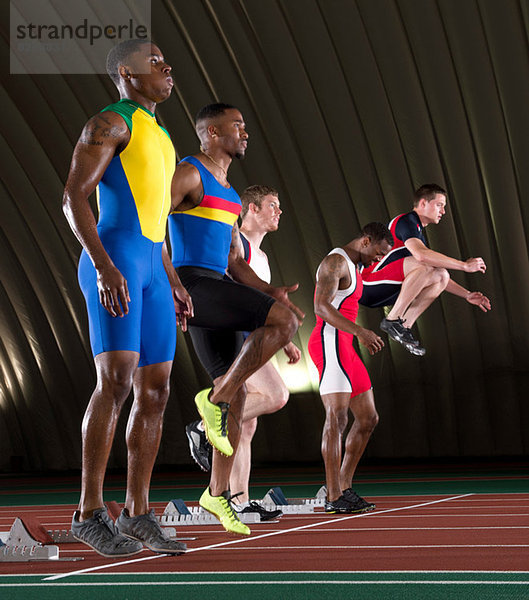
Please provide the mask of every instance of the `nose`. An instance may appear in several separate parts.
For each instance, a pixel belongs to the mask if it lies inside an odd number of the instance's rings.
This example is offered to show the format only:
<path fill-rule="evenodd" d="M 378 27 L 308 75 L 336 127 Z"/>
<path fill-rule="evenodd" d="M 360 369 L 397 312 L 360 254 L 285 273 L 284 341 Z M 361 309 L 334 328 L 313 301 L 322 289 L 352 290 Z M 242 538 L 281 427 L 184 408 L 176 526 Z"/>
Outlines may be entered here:
<path fill-rule="evenodd" d="M 282 214 L 282 210 L 279 208 L 278 207 L 276 211 L 278 215 L 281 215 Z"/>
<path fill-rule="evenodd" d="M 165 63 L 163 68 L 163 72 L 167 74 L 169 74 L 171 72 L 172 68 L 171 66 L 166 63 Z"/>

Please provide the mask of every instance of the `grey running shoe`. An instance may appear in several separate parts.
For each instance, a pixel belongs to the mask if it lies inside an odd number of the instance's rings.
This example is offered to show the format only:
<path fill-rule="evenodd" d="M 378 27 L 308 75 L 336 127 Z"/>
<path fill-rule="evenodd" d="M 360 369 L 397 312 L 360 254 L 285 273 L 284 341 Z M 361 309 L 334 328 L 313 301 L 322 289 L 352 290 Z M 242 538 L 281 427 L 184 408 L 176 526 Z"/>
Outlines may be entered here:
<path fill-rule="evenodd" d="M 191 456 L 201 469 L 205 471 L 211 471 L 212 445 L 208 442 L 205 431 L 197 428 L 201 421 L 196 421 L 189 424 L 184 428 L 188 439 Z"/>
<path fill-rule="evenodd" d="M 238 514 L 247 513 L 255 513 L 259 514 L 261 523 L 262 522 L 273 520 L 278 518 L 282 516 L 283 512 L 279 509 L 273 510 L 269 510 L 265 509 L 262 505 L 254 501 L 250 501 L 248 505 L 241 510 L 237 510 L 236 505 L 234 507 Z"/>
<path fill-rule="evenodd" d="M 426 352 L 426 349 L 422 347 L 418 344 L 417 345 L 408 343 L 404 344 L 404 345 L 406 349 L 407 350 L 412 354 L 418 356 L 424 356 Z"/>
<path fill-rule="evenodd" d="M 186 551 L 187 547 L 184 543 L 171 539 L 165 534 L 156 518 L 153 508 L 146 514 L 130 517 L 128 510 L 124 508 L 121 513 L 116 522 L 116 526 L 120 533 L 127 537 L 143 543 L 146 547 L 155 552 L 170 554 L 180 554 Z"/>
<path fill-rule="evenodd" d="M 132 540 L 119 533 L 113 521 L 109 516 L 106 507 L 95 510 L 92 517 L 81 522 L 79 521 L 80 511 L 75 512 L 72 519 L 71 529 L 73 537 L 77 540 L 89 546 L 99 554 L 108 558 L 126 557 L 142 552 L 143 546 L 140 542 Z"/>
<path fill-rule="evenodd" d="M 353 511 L 359 513 L 371 511 L 375 509 L 376 505 L 373 503 L 368 502 L 357 494 L 352 488 L 348 488 L 342 492 L 343 497 L 351 503 L 355 510 Z"/>

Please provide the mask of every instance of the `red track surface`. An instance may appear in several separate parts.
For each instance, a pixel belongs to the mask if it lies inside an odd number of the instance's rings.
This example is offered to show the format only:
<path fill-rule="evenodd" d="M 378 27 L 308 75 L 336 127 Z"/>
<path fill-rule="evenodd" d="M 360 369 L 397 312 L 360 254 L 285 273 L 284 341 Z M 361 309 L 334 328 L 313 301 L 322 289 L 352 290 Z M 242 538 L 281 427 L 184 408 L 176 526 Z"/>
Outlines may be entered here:
<path fill-rule="evenodd" d="M 198 538 L 188 543 L 189 553 L 178 557 L 155 556 L 148 550 L 125 561 L 104 559 L 82 544 L 60 544 L 60 557 L 84 557 L 80 562 L 62 562 L 0 563 L 0 574 L 66 573 L 101 567 L 103 572 L 116 572 L 241 571 L 438 571 L 527 571 L 529 567 L 529 494 L 475 494 L 462 497 L 438 496 L 402 496 L 377 498 L 377 511 L 362 516 L 342 515 L 327 515 L 320 511 L 307 515 L 286 515 L 277 523 L 251 524 L 252 536 L 245 538 L 229 535 L 219 526 L 177 527 L 178 536 Z M 69 529 L 73 506 L 0 507 L 0 531 L 8 531 L 15 517 L 29 515 L 38 518 L 47 529 Z M 153 503 L 158 515 L 165 508 L 161 503 Z M 438 504 L 433 501 L 449 499 Z"/>

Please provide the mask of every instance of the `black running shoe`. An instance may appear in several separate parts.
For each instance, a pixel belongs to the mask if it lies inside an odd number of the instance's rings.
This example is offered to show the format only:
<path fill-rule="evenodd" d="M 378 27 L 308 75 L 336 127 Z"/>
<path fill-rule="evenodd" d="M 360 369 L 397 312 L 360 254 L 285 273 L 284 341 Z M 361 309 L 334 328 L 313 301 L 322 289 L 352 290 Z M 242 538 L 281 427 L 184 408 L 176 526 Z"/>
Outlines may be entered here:
<path fill-rule="evenodd" d="M 384 318 L 380 324 L 380 328 L 387 333 L 389 337 L 401 344 L 411 353 L 417 356 L 424 356 L 426 350 L 420 346 L 420 342 L 414 337 L 410 328 L 406 328 L 402 319 L 390 320 Z"/>
<path fill-rule="evenodd" d="M 185 428 L 189 443 L 190 452 L 194 460 L 203 471 L 211 471 L 212 447 L 208 441 L 204 430 L 198 428 L 200 421 L 195 421 L 195 422 L 188 424 Z"/>
<path fill-rule="evenodd" d="M 344 498 L 351 503 L 354 508 L 354 512 L 360 513 L 372 511 L 376 508 L 376 504 L 368 502 L 357 494 L 352 488 L 348 488 L 342 492 Z"/>
<path fill-rule="evenodd" d="M 260 516 L 260 520 L 261 522 L 273 520 L 278 518 L 283 515 L 282 511 L 278 509 L 276 510 L 268 510 L 258 503 L 259 502 L 252 501 L 244 509 L 237 511 L 239 514 L 244 513 L 258 513 Z"/>
<path fill-rule="evenodd" d="M 350 514 L 354 512 L 352 504 L 347 500 L 343 494 L 340 497 L 333 501 L 326 500 L 324 509 L 326 513 L 333 514 L 339 513 L 342 514 Z"/>

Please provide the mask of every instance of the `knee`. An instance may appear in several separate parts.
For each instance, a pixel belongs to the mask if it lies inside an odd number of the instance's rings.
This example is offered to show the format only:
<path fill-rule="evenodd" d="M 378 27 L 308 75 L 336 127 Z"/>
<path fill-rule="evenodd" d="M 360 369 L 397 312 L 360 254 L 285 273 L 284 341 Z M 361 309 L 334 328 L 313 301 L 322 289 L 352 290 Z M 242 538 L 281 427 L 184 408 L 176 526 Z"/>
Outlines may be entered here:
<path fill-rule="evenodd" d="M 272 308 L 274 312 L 273 315 L 274 322 L 273 323 L 277 328 L 279 336 L 279 341 L 282 347 L 286 346 L 291 341 L 297 330 L 299 325 L 298 320 L 294 313 L 286 306 L 278 301 L 276 301 Z M 272 316 L 270 312 L 268 317 Z"/>
<path fill-rule="evenodd" d="M 283 408 L 286 404 L 289 397 L 289 393 L 288 389 L 282 380 L 281 383 L 276 386 L 266 394 L 268 395 L 267 402 L 270 407 L 270 413 L 276 412 Z"/>
<path fill-rule="evenodd" d="M 122 369 L 117 367 L 98 374 L 98 387 L 103 396 L 109 400 L 113 405 L 115 410 L 120 411 L 132 388 L 133 382 L 133 376 L 129 369 Z"/>
<path fill-rule="evenodd" d="M 365 435 L 369 435 L 373 432 L 377 425 L 379 421 L 379 414 L 375 411 L 373 411 L 368 414 L 363 416 L 357 420 L 357 426 L 360 432 Z"/>
<path fill-rule="evenodd" d="M 170 388 L 168 380 L 159 380 L 142 386 L 141 388 L 135 391 L 135 395 L 144 410 L 148 410 L 155 413 L 163 412 L 167 403 L 169 396 Z"/>
<path fill-rule="evenodd" d="M 439 268 L 435 268 L 435 275 L 437 283 L 443 288 L 441 289 L 445 289 L 448 284 L 450 277 L 449 273 L 446 268 L 441 268 L 437 267 Z"/>
<path fill-rule="evenodd" d="M 327 411 L 326 416 L 325 426 L 325 430 L 332 433 L 333 435 L 337 433 L 341 434 L 345 429 L 347 425 L 348 419 L 348 411 L 346 410 L 331 409 Z"/>

